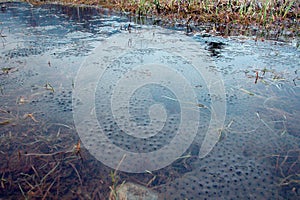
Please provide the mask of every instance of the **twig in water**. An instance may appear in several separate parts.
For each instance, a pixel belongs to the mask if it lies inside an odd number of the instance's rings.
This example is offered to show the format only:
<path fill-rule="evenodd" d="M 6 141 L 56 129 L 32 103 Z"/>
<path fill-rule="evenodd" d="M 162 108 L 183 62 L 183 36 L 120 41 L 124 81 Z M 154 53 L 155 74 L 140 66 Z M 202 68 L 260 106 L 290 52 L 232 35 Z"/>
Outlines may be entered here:
<path fill-rule="evenodd" d="M 37 123 L 38 122 L 33 115 L 33 113 L 28 113 L 30 114 L 25 114 L 23 118 L 25 119 L 30 118 L 35 122 Z"/>
<path fill-rule="evenodd" d="M 55 91 L 53 86 L 49 83 L 46 83 L 45 86 L 46 90 L 49 90 L 54 93 L 54 91 Z"/>
<path fill-rule="evenodd" d="M 20 184 L 18 183 L 19 188 L 25 200 L 27 200 L 28 199 L 23 190 Z"/>
<path fill-rule="evenodd" d="M 258 71 L 256 71 L 256 72 L 255 85 L 257 83 L 259 76 L 258 75 Z"/>
<path fill-rule="evenodd" d="M 55 178 L 54 180 L 48 188 L 43 197 L 42 200 L 45 200 L 50 190 L 54 184 L 56 180 Z"/>
<path fill-rule="evenodd" d="M 249 95 L 254 96 L 255 94 L 245 89 L 241 88 L 240 89 L 241 91 Z"/>
<path fill-rule="evenodd" d="M 258 112 L 256 112 L 256 114 L 260 121 L 268 128 L 273 132 L 275 131 L 261 118 Z"/>
<path fill-rule="evenodd" d="M 156 178 L 156 174 L 155 176 L 151 171 L 147 170 L 145 171 L 153 176 L 148 182 L 146 185 L 148 188 Z"/>
<path fill-rule="evenodd" d="M 69 163 L 70 165 L 74 170 L 77 175 L 78 178 L 80 182 L 81 187 L 83 185 L 82 180 L 78 171 L 74 165 L 75 164 Z"/>
<path fill-rule="evenodd" d="M 46 180 L 47 177 L 56 170 L 57 167 L 59 166 L 60 162 L 58 162 L 45 176 L 41 179 L 41 183 L 45 181 L 43 180 Z"/>

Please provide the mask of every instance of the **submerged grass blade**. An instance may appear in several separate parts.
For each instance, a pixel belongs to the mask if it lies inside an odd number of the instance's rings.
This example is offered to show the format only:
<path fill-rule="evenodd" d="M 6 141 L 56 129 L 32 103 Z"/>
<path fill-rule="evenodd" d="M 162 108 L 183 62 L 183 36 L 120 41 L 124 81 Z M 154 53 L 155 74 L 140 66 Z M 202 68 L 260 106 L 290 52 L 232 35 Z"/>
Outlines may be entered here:
<path fill-rule="evenodd" d="M 11 120 L 3 120 L 5 121 L 1 121 L 0 124 L 1 125 L 7 125 L 11 123 Z"/>
<path fill-rule="evenodd" d="M 247 90 L 243 88 L 240 88 L 241 91 L 249 95 L 254 96 L 255 94 L 254 93 Z"/>

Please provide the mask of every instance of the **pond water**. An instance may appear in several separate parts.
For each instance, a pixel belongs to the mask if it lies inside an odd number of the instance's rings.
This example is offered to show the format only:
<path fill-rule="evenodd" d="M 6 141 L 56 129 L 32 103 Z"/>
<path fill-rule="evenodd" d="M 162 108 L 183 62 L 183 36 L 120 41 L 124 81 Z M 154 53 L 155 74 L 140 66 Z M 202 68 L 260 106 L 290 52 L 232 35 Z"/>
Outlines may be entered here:
<path fill-rule="evenodd" d="M 131 18 L 105 9 L 55 5 L 45 5 L 33 7 L 25 3 L 1 3 L 0 20 L 0 172 L 0 199 L 108 199 L 111 189 L 125 181 L 145 186 L 158 195 L 158 199 L 298 199 L 300 195 L 300 80 L 299 76 L 300 52 L 293 42 L 262 41 L 240 36 L 217 37 L 202 33 L 186 35 L 184 31 L 151 26 L 151 20 L 146 21 L 149 25 L 141 25 L 141 19 Z"/>

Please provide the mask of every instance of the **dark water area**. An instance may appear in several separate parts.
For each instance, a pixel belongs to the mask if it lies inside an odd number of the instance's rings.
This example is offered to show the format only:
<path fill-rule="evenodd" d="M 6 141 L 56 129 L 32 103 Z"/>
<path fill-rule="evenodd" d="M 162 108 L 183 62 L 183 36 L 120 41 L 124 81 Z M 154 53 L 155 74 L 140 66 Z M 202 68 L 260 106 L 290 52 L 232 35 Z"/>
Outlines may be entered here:
<path fill-rule="evenodd" d="M 203 32 L 186 35 L 185 31 L 151 26 L 152 22 L 135 19 L 101 8 L 66 6 L 52 4 L 33 7 L 26 3 L 1 3 L 0 22 L 0 199 L 109 199 L 111 189 L 125 181 L 145 186 L 156 194 L 159 199 L 299 199 L 300 195 L 300 67 L 300 52 L 295 37 L 286 42 L 268 40 L 262 41 L 242 36 L 218 37 Z M 181 130 L 181 125 L 187 118 L 190 124 L 181 143 L 176 144 L 176 150 L 169 149 L 165 151 L 166 157 L 149 157 L 149 161 L 141 164 L 138 159 L 127 166 L 126 157 L 124 163 L 126 170 L 122 170 L 121 157 L 113 153 L 113 145 L 128 152 L 145 154 L 164 149 L 177 137 L 174 133 Z M 142 49 L 127 52 L 125 46 L 135 46 L 127 38 L 139 31 L 157 29 L 149 43 L 141 44 Z M 201 76 L 191 65 L 192 53 L 208 58 L 205 69 L 210 75 L 218 74 L 218 78 Z M 199 158 L 205 135 L 210 130 L 217 134 L 216 146 L 205 156 Z M 154 35 L 170 38 L 174 52 L 182 51 L 180 55 L 167 51 L 161 52 L 151 46 L 162 45 Z M 147 166 L 157 166 L 173 155 L 179 148 L 181 153 L 171 162 L 156 170 L 148 170 Z M 217 92 L 224 94 L 224 98 L 211 92 L 215 82 L 206 82 L 217 79 L 225 86 Z M 135 81 L 152 83 L 137 88 L 123 83 L 132 76 Z M 221 127 L 217 123 L 210 126 L 214 114 L 224 116 L 225 121 Z M 83 97 L 92 90 L 95 95 L 85 97 L 97 102 L 87 106 Z M 94 84 L 91 76 L 101 72 L 101 81 Z M 165 77 L 166 72 L 173 75 L 155 84 L 155 77 Z M 103 139 L 98 140 L 97 126 L 102 127 Z M 171 65 L 172 71 L 162 71 L 160 65 Z M 181 148 L 191 137 L 192 145 Z M 85 132 L 88 139 L 83 138 L 79 131 Z M 114 167 L 104 163 L 111 159 Z M 120 162 L 120 170 L 114 175 L 115 170 Z M 97 122 L 90 120 L 90 115 L 94 115 Z M 226 107 L 218 109 L 221 101 Z M 142 68 L 133 67 L 143 62 Z M 191 134 L 196 123 L 199 127 Z M 90 69 L 84 65 L 98 66 Z M 126 92 L 131 86 L 134 92 Z M 119 92 L 122 98 L 113 96 Z M 80 123 L 86 125 L 81 131 Z M 195 96 L 197 104 L 191 102 Z M 157 68 L 151 62 L 160 64 Z M 110 61 L 119 53 L 117 59 Z M 106 146 L 109 141 L 114 144 Z M 185 45 L 184 41 L 192 41 Z M 116 42 L 111 44 L 104 41 Z M 111 104 L 117 102 L 116 107 Z"/>

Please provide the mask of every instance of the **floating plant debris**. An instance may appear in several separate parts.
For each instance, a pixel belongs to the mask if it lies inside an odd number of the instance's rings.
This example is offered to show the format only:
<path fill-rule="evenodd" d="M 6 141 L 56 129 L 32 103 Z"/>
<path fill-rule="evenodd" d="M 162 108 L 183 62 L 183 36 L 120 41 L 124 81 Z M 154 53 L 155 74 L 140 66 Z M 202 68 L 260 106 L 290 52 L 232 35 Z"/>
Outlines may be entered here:
<path fill-rule="evenodd" d="M 51 90 L 49 91 L 54 92 L 54 88 L 53 87 L 50 83 L 46 83 L 45 86 L 46 90 Z"/>

